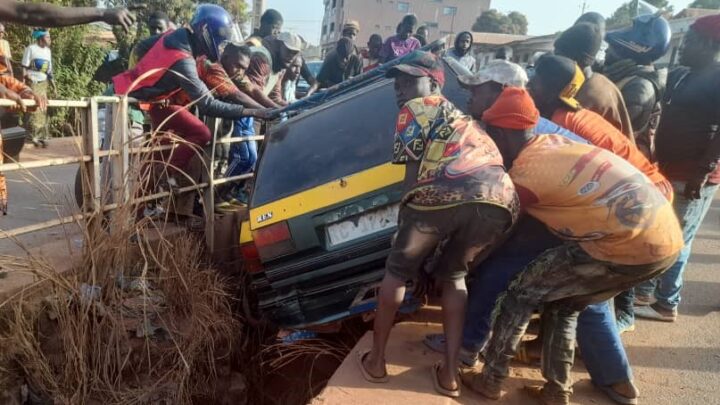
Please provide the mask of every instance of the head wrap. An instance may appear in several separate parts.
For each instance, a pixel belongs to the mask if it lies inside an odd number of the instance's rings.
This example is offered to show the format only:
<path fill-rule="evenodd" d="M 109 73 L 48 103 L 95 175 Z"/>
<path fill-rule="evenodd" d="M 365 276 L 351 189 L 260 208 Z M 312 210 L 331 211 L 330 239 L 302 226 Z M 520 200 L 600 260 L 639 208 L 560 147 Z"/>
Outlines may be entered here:
<path fill-rule="evenodd" d="M 33 40 L 38 40 L 43 37 L 49 34 L 49 31 L 45 28 L 37 28 L 33 30 L 31 35 Z"/>
<path fill-rule="evenodd" d="M 692 24 L 690 28 L 697 33 L 702 36 L 716 42 L 720 42 L 720 14 L 716 14 L 714 15 L 706 16 L 698 19 Z"/>
<path fill-rule="evenodd" d="M 561 34 L 555 42 L 555 47 L 556 53 L 567 57 L 584 66 L 589 66 L 593 64 L 596 56 L 601 47 L 603 36 L 598 26 L 590 23 L 580 23 L 571 27 Z"/>
<path fill-rule="evenodd" d="M 500 128 L 520 130 L 525 130 L 533 128 L 537 125 L 540 115 L 529 93 L 524 89 L 516 87 L 506 87 L 495 102 L 489 109 L 485 111 L 482 117 L 482 121 L 489 125 Z"/>
<path fill-rule="evenodd" d="M 343 27 L 343 32 L 347 30 L 355 30 L 359 32 L 360 30 L 360 26 L 359 22 L 354 20 L 350 20 L 345 23 Z"/>
<path fill-rule="evenodd" d="M 348 38 L 342 37 L 344 38 L 339 39 L 336 45 L 336 51 L 339 56 L 345 58 L 349 57 L 352 53 L 354 49 L 353 41 Z"/>

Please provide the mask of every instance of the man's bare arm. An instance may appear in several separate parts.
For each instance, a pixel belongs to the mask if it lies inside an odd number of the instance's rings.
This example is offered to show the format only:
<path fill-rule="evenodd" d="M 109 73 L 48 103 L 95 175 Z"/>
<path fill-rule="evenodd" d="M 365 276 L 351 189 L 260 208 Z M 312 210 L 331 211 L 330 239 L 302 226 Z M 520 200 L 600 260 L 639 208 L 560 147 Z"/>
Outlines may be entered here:
<path fill-rule="evenodd" d="M 83 24 L 100 21 L 113 25 L 122 25 L 126 30 L 135 23 L 135 16 L 125 8 L 104 9 L 91 7 L 62 7 L 44 3 L 23 3 L 11 0 L 1 0 L 0 5 L 0 20 L 15 23 L 34 26 L 51 27 L 58 27 Z"/>

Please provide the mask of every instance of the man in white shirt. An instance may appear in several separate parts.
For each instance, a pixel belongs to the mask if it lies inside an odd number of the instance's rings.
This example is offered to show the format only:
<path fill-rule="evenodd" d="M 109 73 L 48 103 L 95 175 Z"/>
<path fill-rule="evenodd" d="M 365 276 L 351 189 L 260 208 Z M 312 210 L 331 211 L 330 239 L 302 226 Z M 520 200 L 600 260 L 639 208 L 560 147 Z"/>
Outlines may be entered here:
<path fill-rule="evenodd" d="M 54 93 L 56 90 L 53 79 L 52 58 L 50 47 L 51 43 L 51 38 L 48 30 L 43 28 L 33 29 L 32 38 L 37 42 L 28 46 L 25 50 L 21 63 L 23 67 L 23 76 L 26 82 L 36 94 L 46 97 L 49 83 Z M 47 117 L 45 112 L 38 111 L 30 114 L 29 121 L 29 129 L 32 137 L 32 141 L 35 146 L 47 147 L 47 139 L 49 136 L 47 125 Z"/>
<path fill-rule="evenodd" d="M 282 88 L 283 92 L 283 99 L 289 104 L 296 101 L 296 87 L 298 79 L 300 75 L 301 68 L 304 62 L 302 55 L 298 54 L 287 69 L 283 78 Z"/>
<path fill-rule="evenodd" d="M 473 39 L 472 32 L 465 31 L 458 34 L 455 40 L 454 47 L 446 52 L 446 56 L 456 60 L 471 73 L 474 73 L 476 69 L 476 59 L 472 52 Z"/>

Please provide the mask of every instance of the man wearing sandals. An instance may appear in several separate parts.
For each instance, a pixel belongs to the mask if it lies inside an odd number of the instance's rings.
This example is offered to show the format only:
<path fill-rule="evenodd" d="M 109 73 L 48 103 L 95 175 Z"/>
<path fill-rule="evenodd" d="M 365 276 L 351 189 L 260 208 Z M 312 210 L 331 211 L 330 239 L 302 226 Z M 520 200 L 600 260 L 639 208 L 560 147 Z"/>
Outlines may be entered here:
<path fill-rule="evenodd" d="M 534 311 L 539 306 L 543 307 L 543 330 L 542 373 L 547 382 L 543 387 L 528 387 L 527 391 L 544 405 L 568 405 L 572 389 L 570 374 L 573 362 L 578 314 L 590 304 L 602 302 L 639 283 L 662 274 L 674 263 L 683 245 L 681 230 L 671 204 L 643 173 L 623 159 L 599 147 L 572 142 L 558 135 L 534 135 L 533 128 L 537 125 L 539 113 L 526 89 L 507 87 L 482 117 L 492 138 L 502 153 L 519 196 L 523 210 L 544 224 L 565 243 L 542 253 L 521 272 L 498 302 L 494 312 L 493 332 L 485 350 L 485 366 L 480 374 L 463 374 L 463 382 L 487 398 L 500 399 L 503 382 L 509 375 L 509 366 Z"/>
<path fill-rule="evenodd" d="M 525 215 L 519 219 L 510 238 L 476 269 L 469 290 L 468 305 L 464 326 L 460 360 L 465 366 L 474 367 L 479 363 L 479 355 L 490 335 L 493 309 L 498 298 L 508 287 L 513 279 L 535 258 L 548 249 L 562 245 L 562 240 L 555 236 L 537 219 Z M 633 381 L 632 371 L 616 325 L 615 316 L 607 302 L 589 305 L 578 317 L 577 338 L 579 350 L 583 353 L 583 360 L 593 384 L 619 404 L 629 405 L 636 404 L 639 393 Z M 481 121 L 483 113 L 493 105 L 507 87 L 524 88 L 529 80 L 526 73 L 519 65 L 503 60 L 494 60 L 474 75 L 462 76 L 458 78 L 461 85 L 470 91 L 469 111 L 476 120 Z M 542 338 L 524 341 L 517 347 L 515 360 L 533 365 L 541 362 Z M 576 142 L 588 144 L 586 140 L 540 116 L 538 123 L 532 132 L 538 135 L 559 135 Z M 441 334 L 428 334 L 423 342 L 432 350 L 445 353 L 445 336 Z"/>
<path fill-rule="evenodd" d="M 399 216 L 397 233 L 386 264 L 386 274 L 380 287 L 372 350 L 359 352 L 358 362 L 364 377 L 369 381 L 378 383 L 387 381 L 385 349 L 395 316 L 405 294 L 406 284 L 421 278 L 427 259 L 433 258 L 430 273 L 443 285 L 442 298 L 443 324 L 448 343 L 445 362 L 436 364 L 432 376 L 437 392 L 454 398 L 460 395 L 457 363 L 467 296 L 465 277 L 473 264 L 488 255 L 497 244 L 502 241 L 517 217 L 518 201 L 514 188 L 504 168 L 498 149 L 472 118 L 463 114 L 440 94 L 444 79 L 444 69 L 439 59 L 430 53 L 415 51 L 406 62 L 390 69 L 386 76 L 394 78 L 397 103 L 400 108 L 396 126 L 393 163 L 406 165 L 404 186 L 406 191 Z"/>

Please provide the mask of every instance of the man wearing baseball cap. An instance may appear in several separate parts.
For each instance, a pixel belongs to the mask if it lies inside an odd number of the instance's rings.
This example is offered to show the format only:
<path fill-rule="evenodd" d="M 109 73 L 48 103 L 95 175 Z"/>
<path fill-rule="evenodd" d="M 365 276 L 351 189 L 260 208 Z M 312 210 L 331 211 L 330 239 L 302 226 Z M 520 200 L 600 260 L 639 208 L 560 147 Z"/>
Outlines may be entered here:
<path fill-rule="evenodd" d="M 282 32 L 276 37 L 268 36 L 263 39 L 260 46 L 253 46 L 257 42 L 251 41 L 246 42 L 252 49 L 251 62 L 246 74 L 247 80 L 254 86 L 259 87 L 264 95 L 260 101 L 264 105 L 268 107 L 283 106 L 287 104 L 282 97 L 282 79 L 286 70 L 291 64 L 302 48 L 302 41 L 297 35 L 287 32 Z"/>
<path fill-rule="evenodd" d="M 459 84 L 471 93 L 468 105 L 469 110 L 474 119 L 480 121 L 484 112 L 493 105 L 505 87 L 514 87 L 525 88 L 529 79 L 524 69 L 519 65 L 509 61 L 497 59 L 492 61 L 473 75 L 463 75 L 458 77 Z M 586 143 L 587 141 L 577 135 L 541 116 L 534 130 L 535 134 L 558 134 L 577 142 Z"/>
<path fill-rule="evenodd" d="M 680 54 L 680 62 L 684 67 L 671 72 L 663 105 L 663 110 L 656 136 L 656 152 L 660 168 L 671 181 L 676 194 L 674 205 L 676 213 L 681 220 L 686 245 L 677 263 L 659 279 L 636 288 L 636 302 L 641 301 L 644 305 L 635 309 L 636 316 L 670 322 L 676 319 L 685 268 L 690 257 L 692 241 L 711 205 L 720 183 L 720 80 L 720 13 L 698 19 L 687 32 Z M 649 307 L 652 294 L 658 301 Z"/>
<path fill-rule="evenodd" d="M 396 126 L 393 163 L 405 165 L 404 196 L 399 214 L 398 229 L 386 265 L 386 272 L 378 294 L 378 308 L 375 320 L 372 350 L 358 351 L 358 364 L 366 380 L 378 383 L 387 382 L 385 355 L 386 345 L 396 314 L 405 294 L 406 283 L 424 278 L 426 260 L 432 258 L 429 273 L 442 284 L 443 325 L 447 336 L 447 350 L 444 362 L 437 363 L 431 371 L 436 392 L 453 398 L 460 395 L 457 363 L 467 296 L 465 277 L 473 264 L 487 256 L 511 228 L 518 214 L 518 201 L 513 185 L 503 167 L 502 158 L 494 143 L 472 118 L 463 114 L 440 93 L 445 77 L 442 62 L 433 54 L 417 51 L 406 57 L 405 62 L 391 68 L 386 75 L 395 79 L 395 91 L 399 113 Z"/>
<path fill-rule="evenodd" d="M 491 337 L 484 351 L 485 365 L 480 374 L 463 374 L 463 381 L 484 396 L 493 399 L 500 399 L 502 383 L 509 374 L 509 362 L 514 356 L 534 310 L 543 305 L 543 329 L 542 371 L 547 383 L 542 387 L 528 387 L 528 391 L 545 405 L 568 404 L 572 385 L 570 378 L 575 344 L 575 330 L 580 312 L 590 304 L 602 302 L 634 285 L 662 273 L 674 263 L 683 244 L 680 228 L 670 203 L 639 170 L 621 158 L 599 147 L 572 142 L 561 136 L 532 134 L 540 114 L 525 89 L 506 87 L 493 106 L 482 115 L 488 131 L 502 153 L 525 212 L 547 226 L 554 234 L 565 242 L 542 253 L 520 273 L 497 304 Z"/>
<path fill-rule="evenodd" d="M 459 361 L 472 368 L 479 362 L 479 353 L 486 343 L 491 331 L 492 311 L 498 298 L 508 287 L 513 279 L 536 257 L 546 250 L 560 245 L 562 241 L 555 236 L 539 221 L 529 216 L 524 216 L 518 220 L 511 237 L 486 260 L 476 268 L 469 291 L 468 304 L 463 331 L 463 339 Z M 578 344 L 584 355 L 583 359 L 594 384 L 620 403 L 629 403 L 639 395 L 633 382 L 632 371 L 615 323 L 615 318 L 607 302 L 589 305 L 578 318 Z M 498 60 L 490 63 L 474 75 L 459 77 L 460 84 L 471 92 L 469 107 L 471 115 L 480 122 L 484 113 L 494 104 L 507 88 L 524 88 L 527 78 L 525 71 L 518 65 L 508 61 Z M 576 142 L 590 144 L 586 140 L 546 119 L 539 116 L 538 123 L 532 130 L 535 135 L 559 135 Z M 518 348 L 517 360 L 530 363 L 539 360 L 542 349 L 542 339 L 523 342 Z M 432 334 L 426 336 L 424 343 L 430 348 L 439 352 L 445 352 L 445 334 Z M 522 115 L 517 115 L 518 119 L 522 119 Z"/>
<path fill-rule="evenodd" d="M 542 116 L 575 133 L 596 146 L 606 149 L 623 158 L 640 170 L 656 185 L 670 202 L 673 197 L 672 186 L 660 172 L 625 135 L 598 114 L 582 107 L 576 97 L 585 80 L 584 75 L 578 65 L 570 59 L 560 56 L 547 54 L 538 59 L 535 75 L 528 84 L 528 89 L 534 100 Z"/>

